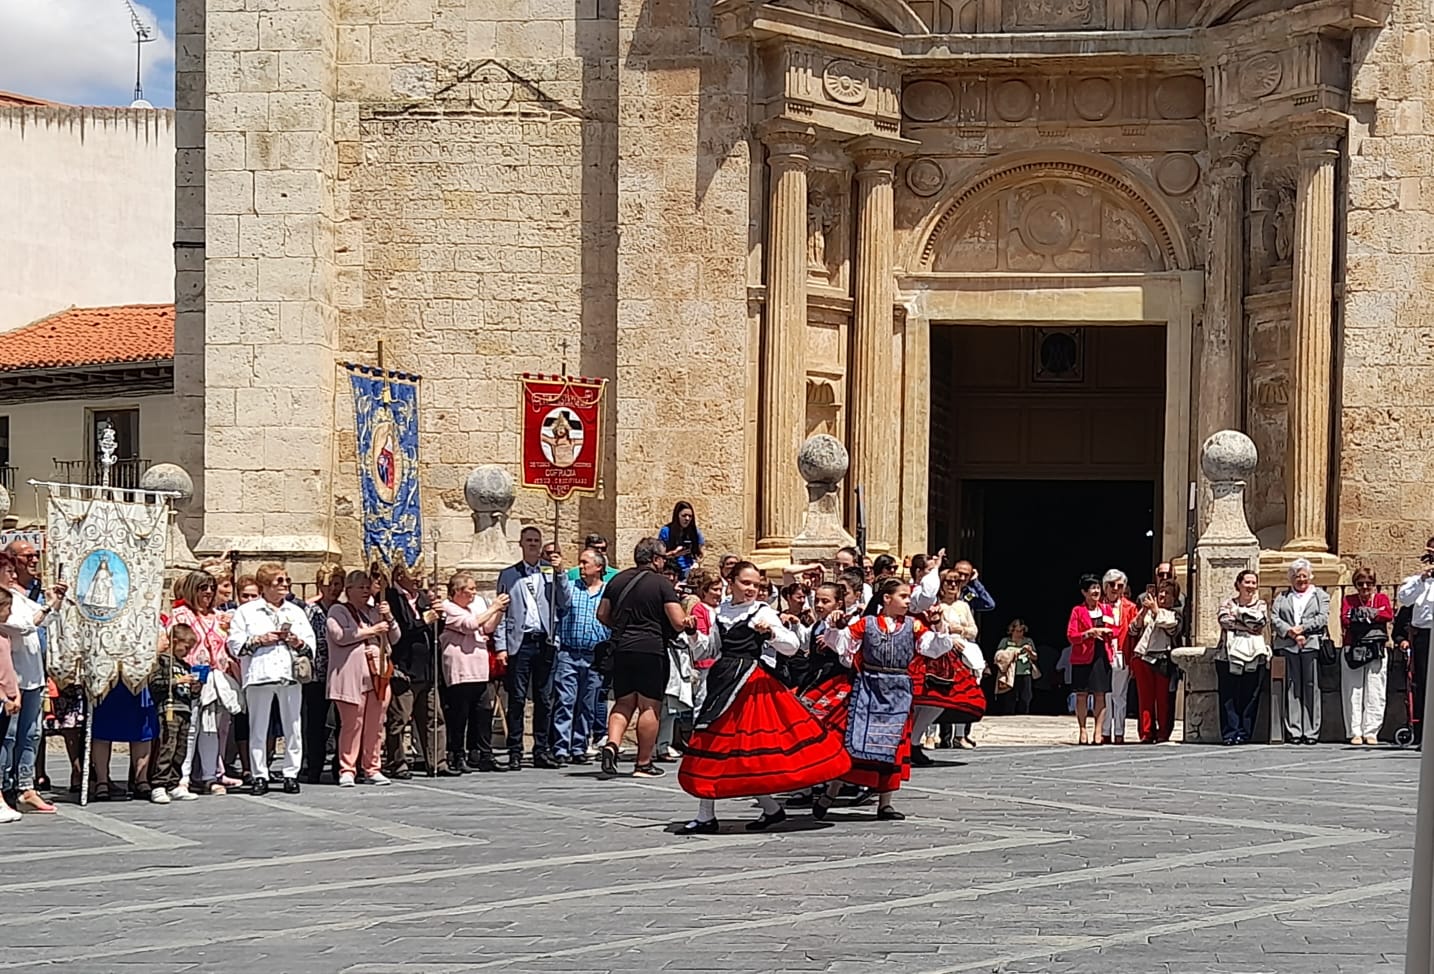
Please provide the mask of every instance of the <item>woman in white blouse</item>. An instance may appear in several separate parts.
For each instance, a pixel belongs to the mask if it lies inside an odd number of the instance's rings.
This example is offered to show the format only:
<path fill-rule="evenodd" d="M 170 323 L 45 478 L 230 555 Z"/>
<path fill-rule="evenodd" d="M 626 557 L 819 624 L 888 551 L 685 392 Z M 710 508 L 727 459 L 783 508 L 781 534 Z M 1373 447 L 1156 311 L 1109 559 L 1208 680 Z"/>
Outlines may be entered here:
<path fill-rule="evenodd" d="M 38 630 L 47 625 L 54 607 L 60 604 L 67 589 L 64 583 L 58 583 L 50 590 L 48 604 L 40 605 L 30 599 L 19 583 L 14 556 L 0 551 L 0 585 L 11 594 L 13 606 L 4 624 L 12 643 L 12 657 L 20 691 L 20 709 L 9 721 L 0 750 L 5 790 L 16 792 L 20 811 L 53 813 L 56 807 L 44 799 L 34 787 L 36 755 L 41 742 L 42 711 L 46 687 L 45 661 Z"/>
<path fill-rule="evenodd" d="M 717 657 L 706 678 L 707 694 L 679 768 L 679 781 L 686 792 L 700 799 L 697 817 L 678 830 L 681 835 L 717 833 L 716 799 L 753 797 L 763 813 L 746 828 L 758 832 L 785 820 L 787 814 L 771 794 L 797 791 L 841 776 L 851 765 L 840 738 L 818 723 L 791 691 L 773 674 L 778 654 L 791 657 L 800 648 L 797 635 L 784 625 L 775 609 L 758 597 L 767 587 L 761 571 L 750 562 L 738 562 L 731 575 L 731 598 L 716 608 L 710 634 L 699 637 L 690 618 L 686 634 L 698 659 Z"/>

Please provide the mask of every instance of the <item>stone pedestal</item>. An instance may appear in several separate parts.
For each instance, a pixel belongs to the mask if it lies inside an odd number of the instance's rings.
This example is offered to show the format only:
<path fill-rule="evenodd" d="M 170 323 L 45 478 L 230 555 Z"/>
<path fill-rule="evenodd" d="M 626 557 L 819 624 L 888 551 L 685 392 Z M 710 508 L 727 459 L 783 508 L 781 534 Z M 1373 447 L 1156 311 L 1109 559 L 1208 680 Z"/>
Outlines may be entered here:
<path fill-rule="evenodd" d="M 834 568 L 836 553 L 841 547 L 855 545 L 855 539 L 844 529 L 838 487 L 849 467 L 849 455 L 843 444 L 833 436 L 818 433 L 804 442 L 797 456 L 797 467 L 807 486 L 808 504 L 801 531 L 793 540 L 790 551 L 791 561 L 796 564 L 820 563 L 829 570 Z"/>
<path fill-rule="evenodd" d="M 797 530 L 801 504 L 798 484 L 791 476 L 791 465 L 801 445 L 805 421 L 806 388 L 804 350 L 807 313 L 807 190 L 808 150 L 816 138 L 812 128 L 779 119 L 766 124 L 759 134 L 768 148 L 770 187 L 764 336 L 762 340 L 759 454 L 758 531 L 757 554 L 783 559 Z"/>
<path fill-rule="evenodd" d="M 480 590 L 491 591 L 495 586 L 499 572 L 519 560 L 520 550 L 507 533 L 508 517 L 516 497 L 515 481 L 507 470 L 497 465 L 484 465 L 474 469 L 466 479 L 464 491 L 465 500 L 473 514 L 474 536 L 466 556 L 457 566 L 458 570 L 471 573 L 478 579 Z"/>
<path fill-rule="evenodd" d="M 168 572 L 182 573 L 198 569 L 199 563 L 178 524 L 179 517 L 192 501 L 195 489 L 193 481 L 188 472 L 177 464 L 163 463 L 149 467 L 138 482 L 141 490 L 172 492 L 177 495 L 170 500 L 169 531 L 166 565 Z"/>
<path fill-rule="evenodd" d="M 1192 628 L 1189 647 L 1177 649 L 1172 657 L 1185 674 L 1184 740 L 1189 743 L 1217 743 L 1221 742 L 1217 680 L 1212 660 L 1220 639 L 1219 605 L 1233 593 L 1235 579 L 1242 571 L 1259 569 L 1259 543 L 1249 527 L 1244 507 L 1245 480 L 1254 472 L 1258 457 L 1253 441 L 1236 430 L 1220 430 L 1209 437 L 1202 445 L 1200 467 L 1210 499 L 1207 525 L 1195 548 L 1194 590 L 1190 593 Z"/>

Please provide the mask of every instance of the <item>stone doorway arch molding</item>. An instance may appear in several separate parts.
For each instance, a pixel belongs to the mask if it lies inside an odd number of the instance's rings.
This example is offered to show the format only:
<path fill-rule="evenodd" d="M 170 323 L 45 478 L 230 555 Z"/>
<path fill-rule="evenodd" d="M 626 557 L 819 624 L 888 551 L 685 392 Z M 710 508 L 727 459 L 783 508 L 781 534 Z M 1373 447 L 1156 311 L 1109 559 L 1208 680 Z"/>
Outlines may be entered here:
<path fill-rule="evenodd" d="M 988 205 L 1025 186 L 1039 184 L 1080 187 L 1116 207 L 1135 222 L 1135 228 L 1143 233 L 1151 258 L 1150 266 L 1090 267 L 1089 271 L 1183 271 L 1193 268 L 1192 249 L 1176 215 L 1153 185 L 1113 158 L 1094 153 L 1062 149 L 1015 152 L 993 158 L 945 196 L 910 237 L 908 251 L 899 265 L 916 274 L 936 272 L 943 245 L 957 239 L 985 210 Z M 1025 245 L 1038 253 L 1053 253 L 1075 241 L 1078 228 L 1070 222 L 1075 218 L 1060 201 L 1054 199 L 1042 209 L 1038 201 L 1025 210 L 1028 223 L 1032 215 L 1042 219 L 1041 225 L 1021 228 Z"/>

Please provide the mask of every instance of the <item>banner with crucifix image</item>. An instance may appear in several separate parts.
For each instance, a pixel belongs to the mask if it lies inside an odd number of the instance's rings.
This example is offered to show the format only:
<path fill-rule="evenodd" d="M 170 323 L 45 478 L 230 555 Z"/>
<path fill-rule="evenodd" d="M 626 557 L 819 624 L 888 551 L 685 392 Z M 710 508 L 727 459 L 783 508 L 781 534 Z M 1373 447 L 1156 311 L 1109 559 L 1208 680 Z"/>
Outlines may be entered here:
<path fill-rule="evenodd" d="M 607 380 L 600 378 L 532 375 L 524 373 L 521 378 L 522 460 L 522 486 L 544 489 L 555 502 L 565 500 L 574 493 L 592 493 L 597 491 L 600 476 L 601 424 L 601 404 Z"/>
<path fill-rule="evenodd" d="M 49 484 L 48 509 L 49 562 L 58 578 L 69 586 L 63 605 L 50 622 L 50 670 L 60 685 L 81 684 L 91 701 L 101 699 L 120 681 L 133 692 L 141 690 L 154 666 L 160 629 L 169 518 L 167 495 L 94 486 Z"/>
<path fill-rule="evenodd" d="M 362 506 L 364 559 L 413 566 L 422 554 L 422 520 L 420 502 L 418 447 L 419 376 L 347 363 L 354 397 L 357 458 Z"/>

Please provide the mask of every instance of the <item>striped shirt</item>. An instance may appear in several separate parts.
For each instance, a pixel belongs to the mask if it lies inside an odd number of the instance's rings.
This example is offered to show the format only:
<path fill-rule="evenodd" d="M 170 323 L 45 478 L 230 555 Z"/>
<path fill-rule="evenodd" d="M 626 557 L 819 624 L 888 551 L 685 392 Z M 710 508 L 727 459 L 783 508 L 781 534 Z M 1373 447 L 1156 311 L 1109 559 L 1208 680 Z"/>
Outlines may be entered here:
<path fill-rule="evenodd" d="M 605 593 L 606 584 L 598 588 L 596 593 L 590 593 L 586 584 L 579 582 L 572 586 L 571 602 L 566 611 L 560 616 L 558 631 L 559 642 L 562 647 L 577 651 L 591 651 L 596 644 L 609 638 L 609 630 L 597 620 L 597 608 Z"/>

